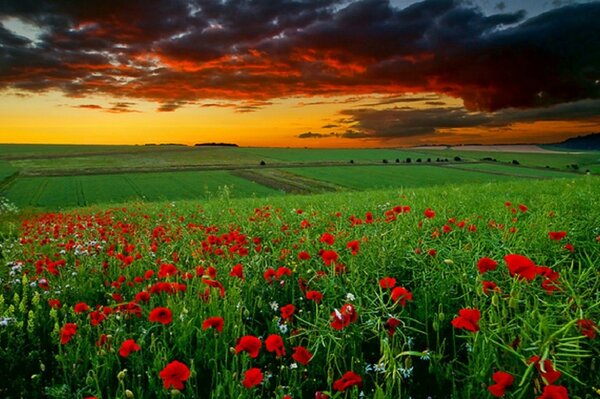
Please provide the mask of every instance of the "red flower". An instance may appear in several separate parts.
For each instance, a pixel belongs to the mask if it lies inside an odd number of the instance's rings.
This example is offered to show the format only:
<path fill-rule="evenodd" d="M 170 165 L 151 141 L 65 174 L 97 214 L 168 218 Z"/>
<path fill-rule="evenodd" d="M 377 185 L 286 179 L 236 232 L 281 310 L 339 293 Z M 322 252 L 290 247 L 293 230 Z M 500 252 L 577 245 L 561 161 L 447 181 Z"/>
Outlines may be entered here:
<path fill-rule="evenodd" d="M 139 345 L 136 343 L 134 339 L 126 339 L 122 344 L 119 350 L 119 355 L 122 357 L 127 357 L 129 356 L 131 352 L 139 351 L 141 349 Z"/>
<path fill-rule="evenodd" d="M 73 323 L 67 323 L 61 328 L 60 333 L 60 341 L 62 345 L 67 344 L 76 333 L 77 331 L 77 325 Z"/>
<path fill-rule="evenodd" d="M 265 347 L 268 352 L 275 353 L 277 357 L 284 356 L 286 353 L 284 344 L 282 339 L 280 335 L 274 334 L 270 334 L 265 341 Z"/>
<path fill-rule="evenodd" d="M 576 252 L 575 251 L 574 246 L 570 243 L 568 243 L 563 247 L 567 250 L 572 253 Z"/>
<path fill-rule="evenodd" d="M 346 304 L 341 307 L 340 311 L 335 310 L 330 314 L 333 316 L 333 320 L 330 325 L 336 330 L 340 330 L 346 327 L 357 319 L 357 314 L 352 304 Z"/>
<path fill-rule="evenodd" d="M 359 252 L 360 248 L 360 244 L 358 240 L 354 240 L 347 243 L 347 248 L 351 250 L 352 255 L 356 255 Z"/>
<path fill-rule="evenodd" d="M 242 383 L 245 388 L 251 388 L 259 384 L 263 381 L 263 374 L 259 368 L 251 368 L 245 372 L 244 379 Z"/>
<path fill-rule="evenodd" d="M 559 241 L 565 238 L 567 235 L 566 231 L 559 231 L 557 232 L 549 232 L 548 234 L 550 239 L 555 241 Z"/>
<path fill-rule="evenodd" d="M 483 274 L 488 271 L 492 271 L 495 270 L 498 264 L 495 260 L 485 257 L 479 260 L 477 264 L 477 267 L 480 273 Z"/>
<path fill-rule="evenodd" d="M 334 241 L 334 236 L 328 233 L 323 233 L 320 238 L 320 242 L 330 245 L 333 245 L 335 240 Z"/>
<path fill-rule="evenodd" d="M 105 314 L 98 311 L 93 311 L 89 314 L 90 318 L 90 322 L 92 326 L 97 326 L 101 323 L 106 319 L 106 315 Z"/>
<path fill-rule="evenodd" d="M 325 250 L 321 252 L 321 257 L 326 265 L 329 266 L 333 263 L 336 263 L 338 259 L 338 255 L 336 251 L 330 250 Z"/>
<path fill-rule="evenodd" d="M 169 389 L 171 386 L 176 389 L 181 390 L 184 388 L 184 383 L 190 376 L 190 370 L 185 364 L 175 360 L 167 365 L 159 374 L 160 378 L 163 380 L 163 384 L 165 389 Z"/>
<path fill-rule="evenodd" d="M 312 357 L 312 355 L 306 348 L 301 346 L 299 346 L 292 348 L 294 349 L 294 353 L 292 355 L 293 360 L 304 365 L 307 365 L 310 361 Z"/>
<path fill-rule="evenodd" d="M 253 358 L 257 358 L 259 353 L 262 343 L 260 339 L 254 336 L 247 335 L 240 338 L 235 348 L 237 353 L 244 351 L 248 352 L 249 356 Z"/>
<path fill-rule="evenodd" d="M 401 306 L 405 306 L 407 301 L 411 301 L 413 300 L 412 293 L 407 290 L 406 288 L 402 287 L 397 287 L 392 290 L 391 296 L 392 298 L 395 302 L 400 302 Z"/>
<path fill-rule="evenodd" d="M 149 319 L 151 322 L 155 322 L 163 324 L 170 324 L 172 321 L 172 314 L 171 310 L 165 307 L 157 307 L 151 311 L 149 315 Z"/>
<path fill-rule="evenodd" d="M 539 372 L 541 376 L 545 381 L 548 385 L 552 385 L 560 378 L 561 374 L 560 372 L 554 369 L 552 362 L 548 359 L 544 360 L 543 367 L 540 364 L 540 356 L 534 356 L 529 359 L 528 363 L 533 363 Z"/>
<path fill-rule="evenodd" d="M 510 374 L 502 371 L 498 371 L 493 374 L 492 378 L 496 384 L 489 386 L 488 389 L 492 395 L 498 397 L 502 397 L 505 393 L 505 389 L 513 385 L 514 381 L 514 377 Z"/>
<path fill-rule="evenodd" d="M 427 208 L 424 212 L 424 216 L 429 219 L 431 219 L 435 217 L 436 213 L 431 208 Z"/>
<path fill-rule="evenodd" d="M 233 277 L 236 277 L 243 280 L 245 279 L 243 272 L 243 268 L 241 264 L 236 264 L 231 270 L 229 275 Z"/>
<path fill-rule="evenodd" d="M 58 299 L 49 299 L 48 302 L 49 306 L 54 309 L 58 309 L 62 306 L 60 300 Z"/>
<path fill-rule="evenodd" d="M 393 336 L 397 327 L 402 323 L 398 319 L 391 317 L 390 316 L 384 325 L 386 329 L 387 329 L 390 336 Z"/>
<path fill-rule="evenodd" d="M 223 331 L 224 323 L 224 319 L 221 317 L 210 317 L 203 322 L 203 330 L 205 330 L 209 328 L 213 328 L 217 330 L 218 332 L 222 332 Z"/>
<path fill-rule="evenodd" d="M 567 389 L 562 386 L 548 385 L 545 386 L 541 396 L 538 396 L 537 399 L 569 399 Z"/>
<path fill-rule="evenodd" d="M 158 275 L 159 278 L 166 278 L 166 277 L 174 275 L 178 273 L 178 270 L 175 265 L 171 264 L 162 264 L 161 263 L 160 268 Z"/>
<path fill-rule="evenodd" d="M 500 288 L 493 282 L 489 281 L 482 281 L 483 289 L 484 294 L 487 295 L 489 294 L 489 291 L 497 292 L 501 292 Z"/>
<path fill-rule="evenodd" d="M 309 253 L 305 251 L 301 251 L 298 255 L 298 260 L 309 260 L 311 257 Z"/>
<path fill-rule="evenodd" d="M 523 213 L 528 211 L 528 207 L 526 205 L 520 204 L 519 203 L 518 207 L 521 212 L 523 212 Z"/>
<path fill-rule="evenodd" d="M 537 273 L 537 268 L 534 262 L 528 258 L 524 256 L 515 254 L 509 254 L 504 257 L 504 259 L 512 276 L 518 275 L 530 281 L 534 279 Z"/>
<path fill-rule="evenodd" d="M 291 319 L 295 311 L 295 306 L 292 304 L 287 304 L 289 305 L 282 306 L 280 309 L 282 317 L 284 320 Z"/>
<path fill-rule="evenodd" d="M 74 306 L 74 312 L 78 314 L 83 313 L 89 311 L 90 308 L 89 307 L 85 302 L 80 302 L 75 305 Z"/>
<path fill-rule="evenodd" d="M 576 324 L 580 327 L 580 328 L 583 335 L 591 339 L 595 338 L 597 333 L 598 327 L 592 320 L 586 319 L 579 319 Z"/>
<path fill-rule="evenodd" d="M 149 293 L 145 291 L 141 291 L 136 294 L 135 299 L 136 302 L 149 302 L 150 298 L 150 294 Z"/>
<path fill-rule="evenodd" d="M 396 279 L 392 277 L 387 277 L 387 276 L 379 280 L 379 284 L 381 288 L 386 289 L 390 289 L 396 286 Z"/>
<path fill-rule="evenodd" d="M 460 329 L 465 329 L 472 332 L 476 332 L 480 330 L 478 323 L 480 319 L 481 315 L 480 311 L 477 309 L 464 308 L 459 311 L 459 316 L 453 319 L 451 323 L 455 328 Z"/>
<path fill-rule="evenodd" d="M 317 291 L 307 291 L 306 294 L 306 299 L 315 301 L 316 303 L 320 303 L 323 297 L 323 295 L 321 292 Z"/>
<path fill-rule="evenodd" d="M 347 371 L 340 379 L 336 380 L 333 384 L 333 389 L 337 391 L 344 391 L 350 387 L 355 386 L 362 387 L 362 380 L 360 376 L 352 371 Z"/>

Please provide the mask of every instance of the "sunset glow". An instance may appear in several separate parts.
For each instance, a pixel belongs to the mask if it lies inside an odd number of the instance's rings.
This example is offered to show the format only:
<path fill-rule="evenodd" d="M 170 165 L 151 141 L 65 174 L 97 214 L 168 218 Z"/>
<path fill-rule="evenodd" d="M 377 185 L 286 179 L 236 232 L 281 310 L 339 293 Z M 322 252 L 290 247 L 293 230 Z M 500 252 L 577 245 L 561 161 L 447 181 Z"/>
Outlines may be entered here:
<path fill-rule="evenodd" d="M 600 124 L 600 49 L 597 22 L 600 17 L 600 3 L 582 1 L 563 6 L 559 1 L 553 6 L 507 1 L 490 8 L 488 3 L 444 0 L 390 1 L 385 0 L 296 2 L 197 1 L 182 0 L 147 3 L 142 1 L 69 2 L 3 3 L 0 7 L 0 143 L 28 143 L 119 144 L 226 142 L 247 146 L 334 147 L 369 147 L 472 143 L 546 143 L 597 131 Z"/>

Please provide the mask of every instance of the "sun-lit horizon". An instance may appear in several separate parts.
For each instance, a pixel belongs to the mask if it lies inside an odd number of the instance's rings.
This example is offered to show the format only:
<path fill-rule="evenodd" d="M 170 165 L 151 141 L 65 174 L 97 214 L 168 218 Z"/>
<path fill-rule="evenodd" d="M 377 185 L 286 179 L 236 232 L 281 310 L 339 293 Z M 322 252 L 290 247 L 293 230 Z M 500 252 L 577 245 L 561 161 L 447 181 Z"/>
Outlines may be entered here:
<path fill-rule="evenodd" d="M 600 69 L 597 63 L 600 46 L 592 41 L 600 3 L 583 1 L 554 5 L 508 1 L 491 6 L 487 2 L 384 0 L 263 5 L 182 1 L 157 3 L 151 8 L 137 3 L 81 6 L 76 4 L 4 5 L 0 8 L 0 92 L 0 142 L 42 144 L 145 144 L 223 142 L 243 146 L 331 148 L 404 147 L 426 145 L 553 143 L 572 137 L 598 132 L 600 124 Z"/>

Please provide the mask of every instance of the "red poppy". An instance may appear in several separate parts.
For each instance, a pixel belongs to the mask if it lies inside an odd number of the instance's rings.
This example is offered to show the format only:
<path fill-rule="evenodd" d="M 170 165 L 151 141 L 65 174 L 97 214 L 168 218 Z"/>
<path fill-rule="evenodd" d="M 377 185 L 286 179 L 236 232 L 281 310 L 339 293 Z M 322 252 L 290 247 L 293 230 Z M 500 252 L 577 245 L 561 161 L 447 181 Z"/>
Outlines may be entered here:
<path fill-rule="evenodd" d="M 240 338 L 235 348 L 237 353 L 244 351 L 248 353 L 250 357 L 254 358 L 258 357 L 259 352 L 262 345 L 261 340 L 254 336 L 248 335 Z"/>
<path fill-rule="evenodd" d="M 498 264 L 495 260 L 485 257 L 479 260 L 477 264 L 477 267 L 480 273 L 483 274 L 488 271 L 492 271 L 495 270 Z"/>
<path fill-rule="evenodd" d="M 145 302 L 143 303 L 149 302 L 150 298 L 150 294 L 149 293 L 145 291 L 141 291 L 136 294 L 135 299 L 136 302 Z"/>
<path fill-rule="evenodd" d="M 580 328 L 583 335 L 591 339 L 595 338 L 599 329 L 597 325 L 591 320 L 587 319 L 579 319 L 576 324 L 580 327 Z"/>
<path fill-rule="evenodd" d="M 400 320 L 397 319 L 393 317 L 390 317 L 385 323 L 384 325 L 386 329 L 387 329 L 390 336 L 394 335 L 397 328 L 401 323 Z"/>
<path fill-rule="evenodd" d="M 213 328 L 219 332 L 223 332 L 224 323 L 224 319 L 221 317 L 210 317 L 203 322 L 203 330 L 205 330 L 209 328 Z"/>
<path fill-rule="evenodd" d="M 335 240 L 333 235 L 332 235 L 328 233 L 323 233 L 320 238 L 320 242 L 330 245 L 333 245 Z"/>
<path fill-rule="evenodd" d="M 167 277 L 172 276 L 178 273 L 178 270 L 175 265 L 171 264 L 161 264 L 160 267 L 158 274 L 158 277 L 163 279 Z"/>
<path fill-rule="evenodd" d="M 126 339 L 122 344 L 119 350 L 119 355 L 122 357 L 127 357 L 129 356 L 131 352 L 139 351 L 141 349 L 139 345 L 136 343 L 134 339 Z"/>
<path fill-rule="evenodd" d="M 301 251 L 298 255 L 298 260 L 309 260 L 311 257 L 309 253 L 305 251 Z"/>
<path fill-rule="evenodd" d="M 337 391 L 344 391 L 349 388 L 355 386 L 362 387 L 362 378 L 357 374 L 352 371 L 347 371 L 341 378 L 337 380 L 333 383 L 333 389 Z"/>
<path fill-rule="evenodd" d="M 282 317 L 284 320 L 291 319 L 295 311 L 295 306 L 292 304 L 287 304 L 289 305 L 282 306 L 280 309 Z"/>
<path fill-rule="evenodd" d="M 493 374 L 492 379 L 496 383 L 488 387 L 488 389 L 492 395 L 497 396 L 495 397 L 500 397 L 504 396 L 506 388 L 512 386 L 514 382 L 514 377 L 510 374 L 502 371 L 498 371 Z"/>
<path fill-rule="evenodd" d="M 442 228 L 442 232 L 447 234 L 448 232 L 449 234 L 452 230 L 452 229 L 449 225 L 444 224 Z"/>
<path fill-rule="evenodd" d="M 309 363 L 312 358 L 312 355 L 306 348 L 301 346 L 299 346 L 292 348 L 294 349 L 294 353 L 292 355 L 293 360 L 301 364 L 306 365 Z"/>
<path fill-rule="evenodd" d="M 243 272 L 243 268 L 241 264 L 236 264 L 231 270 L 229 275 L 233 277 L 236 277 L 243 280 L 245 279 Z"/>
<path fill-rule="evenodd" d="M 566 231 L 558 231 L 556 232 L 549 232 L 548 234 L 550 239 L 555 241 L 559 241 L 565 238 L 567 235 Z"/>
<path fill-rule="evenodd" d="M 333 263 L 336 263 L 338 259 L 338 255 L 336 251 L 330 250 L 325 250 L 321 252 L 321 257 L 326 265 L 329 266 Z"/>
<path fill-rule="evenodd" d="M 386 289 L 390 289 L 396 286 L 396 279 L 392 277 L 387 277 L 387 276 L 379 280 L 379 284 L 381 288 Z"/>
<path fill-rule="evenodd" d="M 320 303 L 323 297 L 323 295 L 321 292 L 317 291 L 307 291 L 306 294 L 306 299 L 309 300 L 315 301 L 316 303 Z"/>
<path fill-rule="evenodd" d="M 357 319 L 357 314 L 352 304 L 344 304 L 339 311 L 335 310 L 331 314 L 334 320 L 330 323 L 333 328 L 337 330 L 341 330 L 346 327 Z"/>
<path fill-rule="evenodd" d="M 89 307 L 85 302 L 80 302 L 75 305 L 74 306 L 74 312 L 78 314 L 83 313 L 89 311 L 90 308 Z"/>
<path fill-rule="evenodd" d="M 534 356 L 529 359 L 528 363 L 533 363 L 539 372 L 541 376 L 545 381 L 548 385 L 552 385 L 560 378 L 561 374 L 560 372 L 554 369 L 552 362 L 548 359 L 544 360 L 543 367 L 540 364 L 540 360 L 541 360 L 539 356 Z"/>
<path fill-rule="evenodd" d="M 97 326 L 101 323 L 106 319 L 106 315 L 104 313 L 97 311 L 93 311 L 89 314 L 90 318 L 90 324 L 93 326 Z"/>
<path fill-rule="evenodd" d="M 163 385 L 166 390 L 172 387 L 181 391 L 184 387 L 184 383 L 190 376 L 190 370 L 185 364 L 175 360 L 167 365 L 159 374 L 160 377 L 163 381 Z"/>
<path fill-rule="evenodd" d="M 455 328 L 460 329 L 465 329 L 472 332 L 476 332 L 480 330 L 478 323 L 480 319 L 481 315 L 480 311 L 477 309 L 464 308 L 459 311 L 459 316 L 453 319 L 451 323 Z"/>
<path fill-rule="evenodd" d="M 523 204 L 519 204 L 518 207 L 521 212 L 523 212 L 523 213 L 528 211 L 528 207 L 527 206 Z"/>
<path fill-rule="evenodd" d="M 576 252 L 574 247 L 571 243 L 568 243 L 563 247 L 567 250 L 572 253 Z"/>
<path fill-rule="evenodd" d="M 275 353 L 277 357 L 285 356 L 286 353 L 284 344 L 282 339 L 280 335 L 274 334 L 270 334 L 265 341 L 265 347 L 268 352 Z"/>
<path fill-rule="evenodd" d="M 488 295 L 490 291 L 497 292 L 501 292 L 501 290 L 494 282 L 488 281 L 482 281 L 483 290 L 483 294 Z"/>
<path fill-rule="evenodd" d="M 391 296 L 394 301 L 394 302 L 398 302 L 403 306 L 405 306 L 407 301 L 412 301 L 413 299 L 412 293 L 405 288 L 403 287 L 397 287 L 392 290 Z"/>
<path fill-rule="evenodd" d="M 248 370 L 247 370 L 244 375 L 244 379 L 242 383 L 245 388 L 251 388 L 259 384 L 263 381 L 263 374 L 259 368 L 252 368 Z"/>
<path fill-rule="evenodd" d="M 429 219 L 431 219 L 435 217 L 436 213 L 431 208 L 427 208 L 424 212 L 424 216 Z"/>
<path fill-rule="evenodd" d="M 170 309 L 165 307 L 157 307 L 150 312 L 149 317 L 149 321 L 164 324 L 170 324 L 172 321 L 172 313 Z"/>
<path fill-rule="evenodd" d="M 515 254 L 510 254 L 503 257 L 506 263 L 510 272 L 511 276 L 517 275 L 526 279 L 530 281 L 534 279 L 537 273 L 537 268 L 534 262 L 528 258 L 524 256 Z"/>
<path fill-rule="evenodd" d="M 62 306 L 60 300 L 58 299 L 49 299 L 48 302 L 49 306 L 54 309 L 58 309 Z"/>
<path fill-rule="evenodd" d="M 351 250 L 352 255 L 356 255 L 359 252 L 360 248 L 360 244 L 358 240 L 354 240 L 347 243 L 347 248 Z"/>
<path fill-rule="evenodd" d="M 60 333 L 60 341 L 63 345 L 67 344 L 76 333 L 77 331 L 77 325 L 74 323 L 67 323 L 61 328 Z"/>
<path fill-rule="evenodd" d="M 537 399 L 569 399 L 567 389 L 562 386 L 548 385 L 545 386 L 541 396 L 538 396 Z"/>

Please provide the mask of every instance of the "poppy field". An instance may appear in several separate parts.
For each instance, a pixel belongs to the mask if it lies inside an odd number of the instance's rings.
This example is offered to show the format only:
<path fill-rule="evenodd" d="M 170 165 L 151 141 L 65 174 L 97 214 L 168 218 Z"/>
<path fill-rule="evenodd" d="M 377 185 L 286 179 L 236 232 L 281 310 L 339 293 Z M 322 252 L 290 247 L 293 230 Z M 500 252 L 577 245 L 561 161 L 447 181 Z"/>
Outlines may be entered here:
<path fill-rule="evenodd" d="M 586 175 L 575 179 L 507 182 L 300 196 L 127 204 L 30 215 L 2 229 L 0 287 L 0 398 L 295 398 L 592 398 L 600 396 L 600 213 L 596 199 L 600 197 L 600 178 Z"/>

